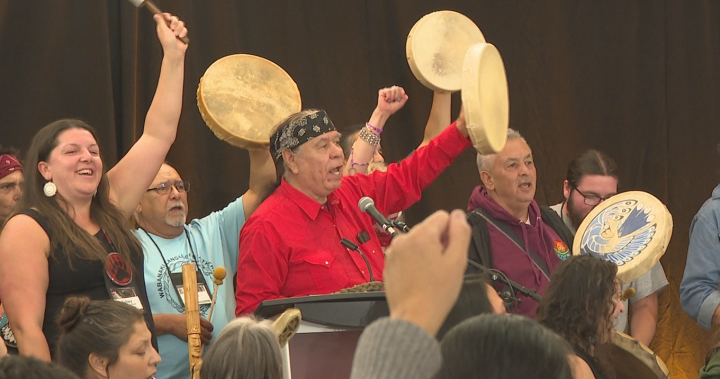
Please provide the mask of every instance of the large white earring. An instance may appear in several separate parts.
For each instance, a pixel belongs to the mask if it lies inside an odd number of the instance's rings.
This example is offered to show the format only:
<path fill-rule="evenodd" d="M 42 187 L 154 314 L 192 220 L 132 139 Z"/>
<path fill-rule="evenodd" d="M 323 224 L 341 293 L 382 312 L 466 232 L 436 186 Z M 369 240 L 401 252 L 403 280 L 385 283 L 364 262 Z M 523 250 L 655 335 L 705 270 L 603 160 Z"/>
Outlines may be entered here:
<path fill-rule="evenodd" d="M 43 190 L 46 197 L 52 197 L 56 195 L 57 189 L 56 185 L 51 181 L 47 181 L 43 187 Z"/>

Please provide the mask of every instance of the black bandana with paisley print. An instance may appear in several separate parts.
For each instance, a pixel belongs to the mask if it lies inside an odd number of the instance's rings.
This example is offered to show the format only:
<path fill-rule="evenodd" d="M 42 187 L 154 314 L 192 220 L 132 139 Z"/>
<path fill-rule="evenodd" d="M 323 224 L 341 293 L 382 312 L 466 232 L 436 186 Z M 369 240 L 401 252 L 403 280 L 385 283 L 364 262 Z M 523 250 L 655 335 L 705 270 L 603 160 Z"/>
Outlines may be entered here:
<path fill-rule="evenodd" d="M 282 151 L 286 149 L 294 149 L 316 137 L 328 132 L 337 130 L 334 125 L 324 110 L 320 110 L 295 120 L 280 128 L 276 132 L 270 139 L 270 146 L 271 154 L 277 162 L 282 155 Z"/>

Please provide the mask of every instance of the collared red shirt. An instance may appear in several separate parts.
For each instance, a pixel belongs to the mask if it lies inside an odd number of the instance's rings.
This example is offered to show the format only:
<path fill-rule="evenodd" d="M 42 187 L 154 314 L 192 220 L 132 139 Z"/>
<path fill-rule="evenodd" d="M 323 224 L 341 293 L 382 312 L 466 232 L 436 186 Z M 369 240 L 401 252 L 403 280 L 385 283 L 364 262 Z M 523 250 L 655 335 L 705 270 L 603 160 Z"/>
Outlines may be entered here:
<path fill-rule="evenodd" d="M 240 239 L 236 299 L 236 315 L 252 313 L 263 300 L 279 298 L 332 293 L 371 280 L 367 266 L 359 253 L 343 246 L 340 241 L 344 237 L 358 245 L 368 259 L 376 281 L 383 281 L 384 256 L 370 216 L 361 212 L 358 207 L 358 200 L 365 196 L 372 198 L 381 214 L 390 214 L 405 209 L 420 199 L 422 190 L 434 180 L 471 142 L 452 124 L 426 146 L 418 149 L 399 164 L 390 164 L 386 172 L 376 171 L 369 175 L 361 174 L 343 177 L 340 187 L 328 195 L 326 205 L 318 203 L 283 180 L 279 188 L 262 203 L 249 219 L 241 231 Z M 360 235 L 366 236 L 367 241 L 360 244 Z"/>

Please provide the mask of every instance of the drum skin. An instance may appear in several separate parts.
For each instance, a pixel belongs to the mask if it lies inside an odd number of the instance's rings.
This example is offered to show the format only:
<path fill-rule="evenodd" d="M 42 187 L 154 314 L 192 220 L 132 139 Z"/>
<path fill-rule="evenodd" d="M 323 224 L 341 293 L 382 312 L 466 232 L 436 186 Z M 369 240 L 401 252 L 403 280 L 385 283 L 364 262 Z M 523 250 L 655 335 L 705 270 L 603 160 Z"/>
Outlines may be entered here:
<path fill-rule="evenodd" d="M 197 92 L 198 107 L 204 121 L 217 137 L 235 146 L 248 149 L 260 149 L 269 147 L 269 140 L 275 126 L 286 117 L 301 110 L 301 102 L 300 93 L 296 84 L 284 70 L 274 63 L 261 57 L 245 54 L 236 54 L 220 58 L 209 67 L 200 81 Z"/>
<path fill-rule="evenodd" d="M 406 45 L 406 54 L 409 66 L 417 79 L 424 85 L 434 91 L 443 92 L 455 92 L 461 90 L 463 62 L 467 49 L 471 46 L 478 43 L 484 43 L 485 39 L 477 25 L 467 17 L 457 12 L 444 10 L 431 13 L 424 16 L 413 26 L 407 38 Z"/>
<path fill-rule="evenodd" d="M 632 337 L 623 333 L 616 331 L 613 337 L 613 346 L 611 350 L 611 363 L 616 372 L 616 379 L 665 379 L 669 378 L 669 370 L 663 361 L 651 350 Z"/>
<path fill-rule="evenodd" d="M 578 229 L 573 245 L 573 255 L 588 254 L 610 261 L 618 266 L 618 278 L 624 283 L 628 283 L 638 278 L 650 270 L 660 259 L 665 252 L 671 238 L 673 226 L 672 216 L 663 203 L 649 193 L 638 191 L 629 191 L 614 196 L 597 205 L 585 218 Z"/>
<path fill-rule="evenodd" d="M 502 150 L 506 142 L 509 122 L 509 102 L 506 75 L 502 59 L 499 52 L 494 45 L 487 43 L 480 43 L 470 47 L 467 51 L 464 59 L 462 77 L 462 90 L 461 94 L 466 124 L 473 145 L 480 154 L 494 154 Z"/>

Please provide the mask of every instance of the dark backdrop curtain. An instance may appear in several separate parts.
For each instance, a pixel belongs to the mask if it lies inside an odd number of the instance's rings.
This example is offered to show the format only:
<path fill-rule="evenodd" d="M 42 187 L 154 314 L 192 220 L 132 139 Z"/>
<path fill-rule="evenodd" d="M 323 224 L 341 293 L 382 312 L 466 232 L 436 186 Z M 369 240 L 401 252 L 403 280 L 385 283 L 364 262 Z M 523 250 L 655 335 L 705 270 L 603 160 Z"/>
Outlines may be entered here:
<path fill-rule="evenodd" d="M 177 140 L 168 158 L 194 187 L 190 194 L 191 216 L 198 217 L 220 208 L 245 191 L 248 185 L 248 153 L 217 140 L 204 124 L 196 107 L 195 94 L 200 77 L 212 62 L 231 53 L 247 53 L 262 56 L 280 65 L 297 81 L 305 107 L 325 108 L 339 127 L 367 120 L 375 104 L 377 89 L 394 84 L 404 86 L 410 97 L 408 105 L 390 120 L 382 142 L 387 160 L 399 160 L 420 143 L 432 96 L 411 74 L 405 59 L 405 41 L 410 28 L 423 14 L 442 9 L 454 9 L 471 17 L 502 54 L 507 71 L 511 106 L 511 126 L 521 131 L 533 149 L 538 169 L 538 203 L 553 204 L 562 200 L 561 187 L 568 161 L 585 149 L 596 148 L 611 154 L 620 164 L 621 190 L 644 190 L 665 201 L 674 217 L 674 235 L 663 263 L 672 285 L 661 295 L 661 319 L 653 347 L 668 364 L 675 378 L 697 378 L 709 334 L 701 331 L 679 306 L 678 288 L 685 262 L 689 222 L 719 180 L 718 165 L 720 78 L 715 69 L 720 65 L 720 2 L 683 0 L 582 2 L 571 0 L 516 0 L 496 1 L 430 0 L 316 0 L 308 1 L 156 0 L 161 9 L 177 14 L 189 25 L 191 44 L 187 57 L 184 107 Z M 150 13 L 123 0 L 0 0 L 0 143 L 26 149 L 34 132 L 57 118 L 78 117 L 97 127 L 106 165 L 113 165 L 129 148 L 139 133 L 157 81 L 161 54 Z M 472 152 L 466 152 L 425 192 L 422 200 L 408 211 L 411 224 L 420 220 L 436 209 L 465 208 L 467 197 L 479 180 Z M 457 114 L 459 96 L 454 96 L 453 115 Z"/>

